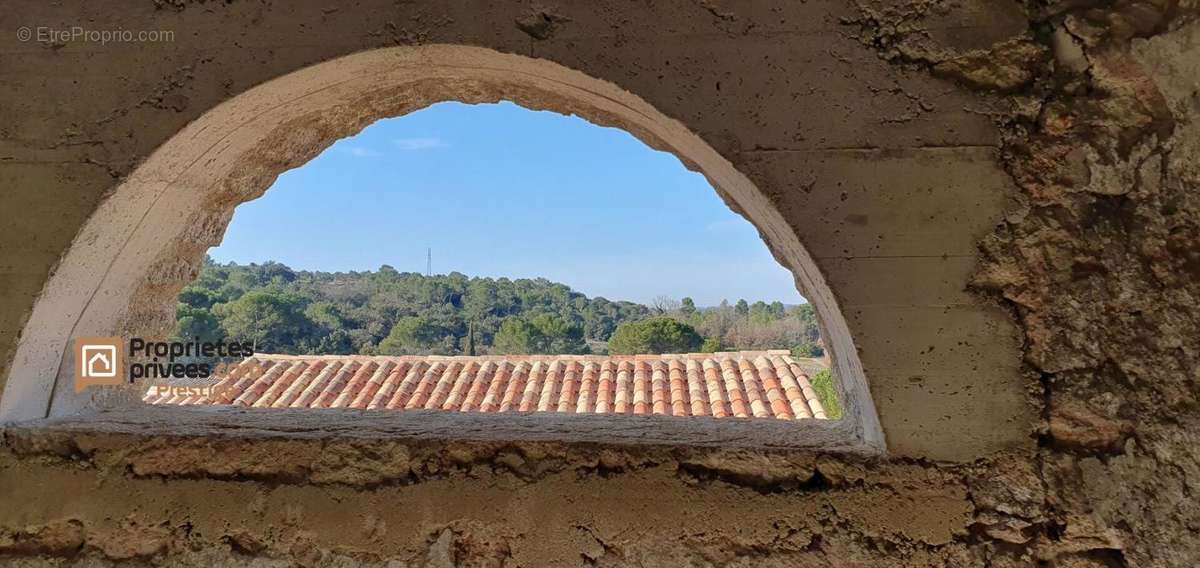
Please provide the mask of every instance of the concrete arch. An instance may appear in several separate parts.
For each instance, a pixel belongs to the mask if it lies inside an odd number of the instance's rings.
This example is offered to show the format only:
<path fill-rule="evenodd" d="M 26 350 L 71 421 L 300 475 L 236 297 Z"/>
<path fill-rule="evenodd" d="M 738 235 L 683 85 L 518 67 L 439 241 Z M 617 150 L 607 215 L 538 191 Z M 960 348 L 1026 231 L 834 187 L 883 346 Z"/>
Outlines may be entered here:
<path fill-rule="evenodd" d="M 72 337 L 103 335 L 163 335 L 171 325 L 174 294 L 195 275 L 206 248 L 218 243 L 237 205 L 262 194 L 279 173 L 303 164 L 338 139 L 353 134 L 377 119 L 401 115 L 447 99 L 471 103 L 510 100 L 527 108 L 576 114 L 596 124 L 622 128 L 652 147 L 677 155 L 687 167 L 703 173 L 729 206 L 755 224 L 775 256 L 794 273 L 799 288 L 820 315 L 846 403 L 846 419 L 811 437 L 814 445 L 829 444 L 871 453 L 884 451 L 883 435 L 849 325 L 817 264 L 773 203 L 725 158 L 686 127 L 620 87 L 551 62 L 474 47 L 429 45 L 372 50 L 331 60 L 273 79 L 218 105 L 169 139 L 105 200 L 85 224 L 44 289 L 24 329 L 0 404 L 0 420 L 35 419 L 127 404 L 128 396 L 113 395 L 111 389 L 91 389 L 78 396 L 70 389 L 71 356 L 65 352 Z"/>

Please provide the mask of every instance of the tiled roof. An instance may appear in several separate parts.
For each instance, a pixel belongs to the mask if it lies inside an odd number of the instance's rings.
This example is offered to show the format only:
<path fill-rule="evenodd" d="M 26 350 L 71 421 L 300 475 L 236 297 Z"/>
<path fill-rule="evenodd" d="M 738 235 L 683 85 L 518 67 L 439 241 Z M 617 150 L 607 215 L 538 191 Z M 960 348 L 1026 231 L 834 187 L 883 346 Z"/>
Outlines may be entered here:
<path fill-rule="evenodd" d="M 806 374 L 787 351 L 748 351 L 715 353 L 614 356 L 531 355 L 501 356 L 296 356 L 260 354 L 216 371 L 213 395 L 161 394 L 152 387 L 143 400 L 153 404 L 239 405 L 260 408 L 342 408 L 402 410 L 419 409 L 470 412 L 540 412 L 650 414 L 689 416 L 777 418 L 827 418 Z"/>

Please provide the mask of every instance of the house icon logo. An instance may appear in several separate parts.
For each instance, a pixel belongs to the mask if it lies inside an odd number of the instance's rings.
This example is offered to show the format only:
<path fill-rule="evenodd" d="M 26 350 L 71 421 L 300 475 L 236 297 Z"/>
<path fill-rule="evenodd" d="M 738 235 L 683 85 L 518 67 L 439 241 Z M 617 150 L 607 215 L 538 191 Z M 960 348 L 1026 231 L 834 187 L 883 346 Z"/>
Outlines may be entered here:
<path fill-rule="evenodd" d="M 123 343 L 120 337 L 81 337 L 75 339 L 74 347 L 75 363 L 75 390 L 77 394 L 92 385 L 120 385 L 126 382 L 124 362 Z"/>

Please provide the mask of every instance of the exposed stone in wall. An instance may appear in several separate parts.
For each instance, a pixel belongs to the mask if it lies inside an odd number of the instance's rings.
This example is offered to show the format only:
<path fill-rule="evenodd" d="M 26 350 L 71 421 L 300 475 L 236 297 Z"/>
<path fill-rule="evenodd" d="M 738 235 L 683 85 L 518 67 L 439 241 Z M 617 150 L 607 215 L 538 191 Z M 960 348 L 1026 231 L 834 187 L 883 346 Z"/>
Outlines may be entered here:
<path fill-rule="evenodd" d="M 1049 515 L 1036 532 L 1032 548 L 1041 560 L 1089 564 L 1186 565 L 1200 559 L 1200 543 L 1193 533 L 1200 522 L 1191 492 L 1200 471 L 1196 408 L 1200 374 L 1200 119 L 1200 37 L 1196 2 L 1055 2 L 1029 11 L 1028 41 L 1046 44 L 1042 51 L 1011 41 L 957 58 L 928 48 L 911 11 L 866 10 L 868 36 L 891 58 L 953 77 L 969 88 L 1011 91 L 1011 111 L 996 117 L 1005 132 L 1004 164 L 1025 194 L 1024 205 L 980 245 L 985 260 L 974 282 L 979 290 L 1008 301 L 1023 325 L 1027 366 L 1042 378 L 1046 423 L 1035 471 L 1026 471 L 1027 486 L 1040 477 L 1047 488 L 1045 508 L 1017 523 L 990 524 L 985 531 L 995 539 L 1024 542 L 1033 517 Z M 937 17 L 943 3 L 917 4 L 921 17 Z"/>
<path fill-rule="evenodd" d="M 0 558 L 40 565 L 63 560 L 105 563 L 131 558 L 176 565 L 249 565 L 266 561 L 312 566 L 336 566 L 348 562 L 382 566 L 740 565 L 745 566 L 837 565 L 894 560 L 916 564 L 979 563 L 993 554 L 986 546 L 974 546 L 977 518 L 994 519 L 992 531 L 1009 539 L 1040 518 L 1041 488 L 1019 458 L 946 468 L 896 460 L 882 465 L 863 459 L 778 452 L 661 447 L 613 447 L 543 443 L 402 442 L 388 438 L 350 440 L 329 435 L 227 432 L 206 436 L 144 434 L 130 431 L 80 433 L 78 429 L 8 429 L 0 455 L 0 497 L 14 504 L 0 532 Z M 13 520 L 47 511 L 62 510 L 62 518 L 47 526 L 12 524 Z"/>

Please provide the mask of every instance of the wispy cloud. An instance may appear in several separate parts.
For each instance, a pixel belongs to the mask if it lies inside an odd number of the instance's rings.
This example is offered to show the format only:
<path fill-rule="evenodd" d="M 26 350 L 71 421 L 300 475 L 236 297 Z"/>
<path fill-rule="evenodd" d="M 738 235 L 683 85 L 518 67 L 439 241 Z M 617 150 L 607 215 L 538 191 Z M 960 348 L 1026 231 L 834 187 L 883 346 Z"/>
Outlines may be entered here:
<path fill-rule="evenodd" d="M 346 149 L 352 156 L 362 158 L 377 157 L 382 155 L 381 152 L 365 147 L 353 146 Z"/>
<path fill-rule="evenodd" d="M 424 138 L 404 138 L 392 140 L 397 148 L 403 151 L 413 151 L 422 150 L 445 147 L 449 145 L 443 139 L 432 137 Z"/>

